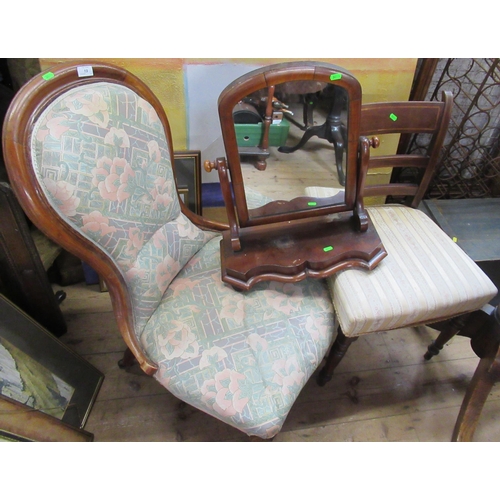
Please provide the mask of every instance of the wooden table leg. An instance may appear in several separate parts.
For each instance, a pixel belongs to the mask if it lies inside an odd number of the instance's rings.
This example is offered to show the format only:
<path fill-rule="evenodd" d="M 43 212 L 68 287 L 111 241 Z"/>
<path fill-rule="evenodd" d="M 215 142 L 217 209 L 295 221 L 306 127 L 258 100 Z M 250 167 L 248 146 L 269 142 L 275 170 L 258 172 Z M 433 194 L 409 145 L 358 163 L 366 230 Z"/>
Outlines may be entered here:
<path fill-rule="evenodd" d="M 482 342 L 483 348 L 487 351 L 481 359 L 468 387 L 456 422 L 452 437 L 452 441 L 472 441 L 473 436 L 483 408 L 489 394 L 494 384 L 500 380 L 500 311 L 497 306 L 490 317 L 491 321 L 488 321 L 481 331 L 481 336 L 487 338 L 487 342 Z"/>

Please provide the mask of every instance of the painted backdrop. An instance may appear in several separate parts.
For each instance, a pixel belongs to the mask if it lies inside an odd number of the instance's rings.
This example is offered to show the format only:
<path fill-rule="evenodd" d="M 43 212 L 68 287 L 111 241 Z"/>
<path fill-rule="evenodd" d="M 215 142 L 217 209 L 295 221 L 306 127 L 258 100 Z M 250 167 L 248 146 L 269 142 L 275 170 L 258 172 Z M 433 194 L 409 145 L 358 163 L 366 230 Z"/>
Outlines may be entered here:
<path fill-rule="evenodd" d="M 225 156 L 217 110 L 217 100 L 220 93 L 228 83 L 247 72 L 265 65 L 285 61 L 291 59 L 266 59 L 262 58 L 248 59 L 154 59 L 150 58 L 130 59 L 99 59 L 125 68 L 143 80 L 153 91 L 161 101 L 168 116 L 172 131 L 175 150 L 193 149 L 202 151 L 202 162 L 206 159 L 213 160 L 220 156 Z M 380 101 L 407 100 L 411 87 L 417 62 L 416 58 L 353 58 L 351 59 L 320 59 L 343 67 L 352 73 L 361 82 L 364 103 Z M 398 137 L 394 136 L 384 140 L 381 145 L 374 153 L 380 155 L 393 153 L 397 146 Z M 40 68 L 44 71 L 57 62 L 67 61 L 70 59 L 40 59 Z M 219 182 L 215 170 L 209 174 L 202 170 L 202 182 Z M 389 172 L 372 173 L 369 183 L 376 183 L 379 176 L 387 177 Z"/>

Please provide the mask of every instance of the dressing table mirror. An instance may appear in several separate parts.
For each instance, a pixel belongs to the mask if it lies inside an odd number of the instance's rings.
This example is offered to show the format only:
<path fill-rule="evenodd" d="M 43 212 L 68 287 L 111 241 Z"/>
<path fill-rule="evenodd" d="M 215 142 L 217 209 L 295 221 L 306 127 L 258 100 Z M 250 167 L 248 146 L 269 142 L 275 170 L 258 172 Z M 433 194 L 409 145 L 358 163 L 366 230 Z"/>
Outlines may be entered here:
<path fill-rule="evenodd" d="M 214 162 L 206 161 L 204 166 L 207 171 L 217 168 L 230 228 L 223 233 L 221 244 L 222 279 L 236 288 L 247 289 L 262 280 L 297 282 L 307 277 L 324 278 L 344 268 L 356 266 L 371 269 L 387 255 L 375 230 L 371 226 L 358 193 L 358 159 L 360 155 L 360 136 L 361 86 L 355 77 L 342 68 L 326 63 L 308 61 L 277 64 L 258 69 L 235 80 L 224 89 L 217 102 L 227 159 L 219 158 Z M 321 198 L 321 189 L 315 189 L 317 196 L 309 196 L 305 190 L 308 185 L 329 189 L 329 195 Z M 299 179 L 308 174 L 312 183 L 299 182 L 291 188 L 291 178 Z M 248 191 L 258 190 L 263 196 L 248 200 Z M 275 191 L 269 193 L 270 183 Z M 331 188 L 336 188 L 332 197 Z"/>

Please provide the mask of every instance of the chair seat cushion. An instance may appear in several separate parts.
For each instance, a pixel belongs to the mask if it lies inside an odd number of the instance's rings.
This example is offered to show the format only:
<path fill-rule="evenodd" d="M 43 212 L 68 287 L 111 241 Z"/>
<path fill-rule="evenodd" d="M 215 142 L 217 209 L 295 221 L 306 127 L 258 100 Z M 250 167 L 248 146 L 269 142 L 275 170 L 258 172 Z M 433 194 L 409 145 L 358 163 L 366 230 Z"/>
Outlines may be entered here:
<path fill-rule="evenodd" d="M 349 269 L 330 277 L 328 281 L 339 323 L 345 335 L 350 337 L 368 333 L 430 323 L 449 318 L 481 308 L 496 295 L 497 289 L 490 280 L 465 252 L 428 217 L 422 211 L 394 204 L 366 208 L 370 217 L 388 253 L 387 257 L 372 271 Z"/>
<path fill-rule="evenodd" d="M 325 280 L 307 280 L 295 283 L 262 282 L 247 292 L 235 290 L 221 281 L 219 236 L 205 245 L 188 263 L 172 282 L 155 312 L 143 330 L 140 340 L 147 353 L 159 366 L 155 378 L 179 399 L 249 434 L 269 439 L 278 432 L 300 391 L 321 362 L 331 342 L 334 328 L 333 308 Z"/>

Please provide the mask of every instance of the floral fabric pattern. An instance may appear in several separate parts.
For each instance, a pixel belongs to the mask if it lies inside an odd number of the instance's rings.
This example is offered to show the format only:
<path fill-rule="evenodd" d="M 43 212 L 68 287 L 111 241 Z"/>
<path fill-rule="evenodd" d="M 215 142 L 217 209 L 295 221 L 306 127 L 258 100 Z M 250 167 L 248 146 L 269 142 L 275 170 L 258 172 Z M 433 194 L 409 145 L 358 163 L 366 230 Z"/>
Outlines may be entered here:
<path fill-rule="evenodd" d="M 333 308 L 325 281 L 309 280 L 294 284 L 263 282 L 248 292 L 238 292 L 221 282 L 219 237 L 195 226 L 182 214 L 176 191 L 167 139 L 155 109 L 130 89 L 120 84 L 88 81 L 56 98 L 36 122 L 32 136 L 32 158 L 35 171 L 49 201 L 66 221 L 110 256 L 123 276 L 134 307 L 135 333 L 149 358 L 158 364 L 157 380 L 180 399 L 249 434 L 270 438 L 278 432 L 300 391 L 322 360 L 330 344 L 333 331 Z M 251 193 L 252 203 L 261 203 L 258 193 Z"/>
<path fill-rule="evenodd" d="M 142 333 L 141 342 L 144 348 L 158 364 L 157 379 L 180 399 L 248 433 L 265 438 L 273 437 L 281 428 L 289 411 L 301 390 L 323 359 L 331 342 L 334 328 L 333 309 L 325 282 L 321 280 L 305 280 L 295 284 L 272 282 L 261 283 L 247 292 L 238 292 L 221 282 L 219 244 L 221 238 L 213 238 L 187 264 L 172 282 Z"/>
<path fill-rule="evenodd" d="M 89 83 L 68 92 L 56 100 L 37 121 L 32 138 L 33 162 L 40 180 L 55 208 L 71 223 L 113 257 L 126 278 L 136 313 L 136 330 L 140 331 L 156 307 L 172 279 L 183 266 L 214 234 L 200 230 L 181 213 L 176 191 L 167 141 L 162 125 L 153 107 L 147 102 L 125 86 L 107 83 Z"/>

